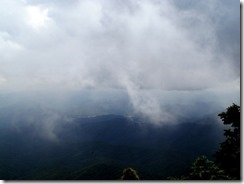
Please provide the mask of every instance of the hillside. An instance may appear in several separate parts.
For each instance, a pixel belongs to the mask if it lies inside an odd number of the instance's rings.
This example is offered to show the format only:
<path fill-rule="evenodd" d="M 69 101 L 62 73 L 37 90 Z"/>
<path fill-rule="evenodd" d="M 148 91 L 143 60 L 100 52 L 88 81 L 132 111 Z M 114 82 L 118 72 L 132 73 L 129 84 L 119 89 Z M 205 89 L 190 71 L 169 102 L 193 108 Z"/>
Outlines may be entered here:
<path fill-rule="evenodd" d="M 67 123 L 60 123 L 53 132 L 55 139 L 50 139 L 43 136 L 39 136 L 37 125 L 30 125 L 26 124 L 15 129 L 11 129 L 8 125 L 2 126 L 0 136 L 0 144 L 1 148 L 0 157 L 0 179 L 11 180 L 42 179 L 46 180 L 59 179 L 71 179 L 86 180 L 103 179 L 108 180 L 113 179 L 117 179 L 121 176 L 123 168 L 128 167 L 134 167 L 138 172 L 142 179 L 165 179 L 169 176 L 179 175 L 187 172 L 193 160 L 200 155 L 206 155 L 211 157 L 218 147 L 218 143 L 222 141 L 222 129 L 218 124 L 210 118 L 203 119 L 190 122 L 182 122 L 174 125 L 156 126 L 147 122 L 143 122 L 140 118 L 128 118 L 116 115 L 106 115 L 83 118 L 78 117 L 72 118 Z"/>

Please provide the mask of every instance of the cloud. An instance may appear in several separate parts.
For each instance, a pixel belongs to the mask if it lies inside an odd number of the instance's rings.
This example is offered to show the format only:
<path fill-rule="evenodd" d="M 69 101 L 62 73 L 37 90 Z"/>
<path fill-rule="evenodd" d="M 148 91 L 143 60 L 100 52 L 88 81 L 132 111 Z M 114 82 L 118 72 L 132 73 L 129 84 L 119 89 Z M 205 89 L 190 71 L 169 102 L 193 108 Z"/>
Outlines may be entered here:
<path fill-rule="evenodd" d="M 45 25 L 46 23 L 49 19 L 48 14 L 48 9 L 45 9 L 43 11 L 40 7 L 36 6 L 28 6 L 27 9 L 27 11 L 29 15 L 29 22 L 28 22 L 32 27 L 37 29 Z"/>
<path fill-rule="evenodd" d="M 0 72 L 4 73 L 8 79 L 8 88 L 12 90 L 21 89 L 25 90 L 38 89 L 77 89 L 92 88 L 97 89 L 112 88 L 126 89 L 136 110 L 156 119 L 171 119 L 171 115 L 163 112 L 157 96 L 152 96 L 151 92 L 145 93 L 141 90 L 201 90 L 214 89 L 237 80 L 240 78 L 239 68 L 240 64 L 238 55 L 240 42 L 238 34 L 240 28 L 239 21 L 239 3 L 233 2 L 220 3 L 216 0 L 206 1 L 159 1 L 155 0 L 129 1 L 94 0 L 72 1 L 51 1 L 28 0 L 24 1 L 4 0 L 1 4 L 0 42 L 2 42 L 0 49 L 0 63 L 1 67 Z"/>
<path fill-rule="evenodd" d="M 0 75 L 0 85 L 2 85 L 7 82 L 7 79 L 4 77 Z"/>

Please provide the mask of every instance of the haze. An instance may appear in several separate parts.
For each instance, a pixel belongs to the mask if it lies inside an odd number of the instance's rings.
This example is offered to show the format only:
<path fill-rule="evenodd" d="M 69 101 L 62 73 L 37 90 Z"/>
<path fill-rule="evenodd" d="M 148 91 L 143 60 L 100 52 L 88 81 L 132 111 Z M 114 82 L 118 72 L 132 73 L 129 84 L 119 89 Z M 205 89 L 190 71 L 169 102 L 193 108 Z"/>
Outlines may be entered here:
<path fill-rule="evenodd" d="M 74 0 L 70 1 L 24 0 L 0 0 L 0 80 L 1 109 L 11 104 L 31 104 L 35 107 L 39 105 L 53 117 L 53 110 L 57 114 L 67 114 L 88 116 L 102 114 L 120 114 L 130 116 L 137 114 L 143 115 L 156 124 L 178 122 L 181 117 L 201 116 L 222 112 L 225 108 L 233 103 L 240 104 L 240 1 L 216 0 L 193 1 L 189 0 L 163 0 L 120 0 L 116 1 L 108 0 Z M 6 97 L 6 93 L 11 95 Z"/>

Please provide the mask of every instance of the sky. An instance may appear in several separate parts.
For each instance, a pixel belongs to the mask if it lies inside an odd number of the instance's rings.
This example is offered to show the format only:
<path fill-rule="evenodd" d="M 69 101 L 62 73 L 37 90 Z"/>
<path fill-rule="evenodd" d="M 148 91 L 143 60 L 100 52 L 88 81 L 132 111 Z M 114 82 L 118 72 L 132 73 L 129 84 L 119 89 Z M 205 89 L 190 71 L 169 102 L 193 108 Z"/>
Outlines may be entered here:
<path fill-rule="evenodd" d="M 226 107 L 234 102 L 238 103 L 240 99 L 240 1 L 226 0 L 126 0 L 30 0 L 0 0 L 0 91 L 16 92 L 21 91 L 69 91 L 89 89 L 110 91 L 115 90 L 123 90 L 128 97 L 135 111 L 143 114 L 156 122 L 160 120 L 173 122 L 176 116 L 162 108 L 164 104 L 198 104 L 199 99 L 203 102 L 220 107 Z"/>

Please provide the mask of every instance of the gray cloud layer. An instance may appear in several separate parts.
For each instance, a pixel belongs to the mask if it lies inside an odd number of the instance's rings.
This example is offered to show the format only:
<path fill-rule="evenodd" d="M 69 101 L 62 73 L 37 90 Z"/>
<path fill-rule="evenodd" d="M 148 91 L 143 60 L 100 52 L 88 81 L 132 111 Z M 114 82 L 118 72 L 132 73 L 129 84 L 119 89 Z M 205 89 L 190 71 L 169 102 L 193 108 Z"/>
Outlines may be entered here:
<path fill-rule="evenodd" d="M 156 119 L 171 119 L 170 114 L 163 113 L 158 100 L 160 98 L 142 90 L 205 90 L 220 91 L 232 89 L 235 93 L 239 90 L 240 44 L 239 30 L 240 26 L 240 6 L 239 2 L 225 0 L 220 2 L 216 0 L 197 1 L 187 0 L 183 1 L 177 0 L 172 1 L 146 0 L 129 1 L 95 0 L 50 1 L 30 0 L 17 1 L 13 0 L 1 0 L 0 5 L 0 89 L 14 90 L 19 89 L 27 90 L 38 89 L 54 89 L 119 88 L 127 90 L 130 99 L 136 110 Z"/>

